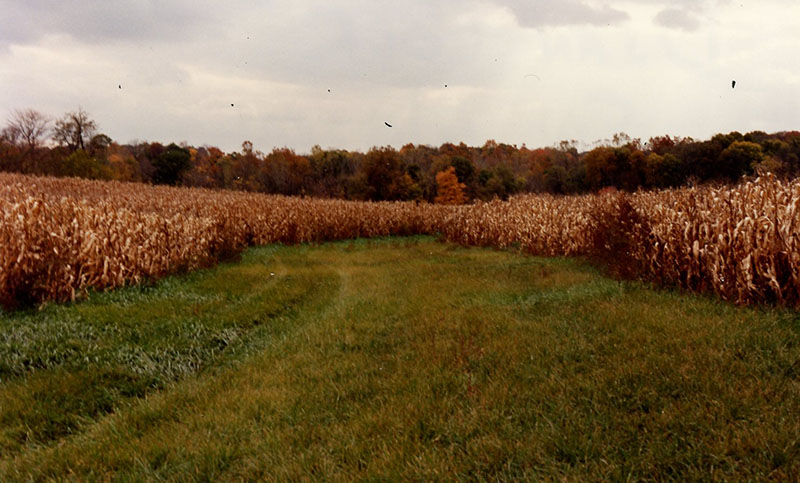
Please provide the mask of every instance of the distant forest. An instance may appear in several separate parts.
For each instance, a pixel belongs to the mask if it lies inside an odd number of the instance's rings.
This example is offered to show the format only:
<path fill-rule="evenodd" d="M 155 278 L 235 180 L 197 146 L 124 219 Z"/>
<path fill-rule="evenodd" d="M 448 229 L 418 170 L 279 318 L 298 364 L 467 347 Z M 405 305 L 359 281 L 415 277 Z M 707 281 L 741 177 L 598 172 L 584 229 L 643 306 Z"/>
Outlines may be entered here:
<path fill-rule="evenodd" d="M 226 153 L 216 147 L 154 142 L 119 143 L 102 134 L 97 123 L 82 108 L 54 119 L 31 109 L 13 112 L 0 133 L 0 171 L 138 182 L 356 200 L 416 200 L 435 201 L 445 182 L 464 194 L 450 198 L 458 201 L 500 199 L 522 192 L 543 192 L 566 194 L 590 192 L 609 187 L 627 191 L 671 187 L 692 183 L 729 183 L 761 172 L 771 172 L 783 178 L 800 175 L 800 131 L 770 133 L 760 132 L 718 134 L 704 141 L 665 135 L 642 141 L 620 133 L 585 152 L 578 152 L 576 141 L 563 141 L 554 147 L 532 148 L 488 141 L 479 147 L 448 143 L 438 146 L 408 144 L 400 148 L 374 147 L 365 153 L 316 146 L 307 154 L 299 154 L 288 148 L 276 148 L 267 154 L 255 149 L 250 141 L 243 142 L 241 151 Z"/>

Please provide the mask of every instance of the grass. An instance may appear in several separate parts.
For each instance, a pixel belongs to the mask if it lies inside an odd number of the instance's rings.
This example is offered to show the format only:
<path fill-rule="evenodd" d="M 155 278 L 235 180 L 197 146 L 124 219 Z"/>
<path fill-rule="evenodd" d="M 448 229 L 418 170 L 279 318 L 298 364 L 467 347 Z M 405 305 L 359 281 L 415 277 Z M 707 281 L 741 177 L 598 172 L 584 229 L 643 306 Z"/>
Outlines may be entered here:
<path fill-rule="evenodd" d="M 2 315 L 0 325 L 0 481 L 57 478 L 106 479 L 465 479 L 798 479 L 800 473 L 800 319 L 796 312 L 774 309 L 743 309 L 705 298 L 649 289 L 641 284 L 610 280 L 580 260 L 534 258 L 501 251 L 463 248 L 417 237 L 290 247 L 273 246 L 249 250 L 240 262 L 164 281 L 152 287 L 93 294 L 87 302 L 66 306 L 48 306 L 40 311 Z"/>

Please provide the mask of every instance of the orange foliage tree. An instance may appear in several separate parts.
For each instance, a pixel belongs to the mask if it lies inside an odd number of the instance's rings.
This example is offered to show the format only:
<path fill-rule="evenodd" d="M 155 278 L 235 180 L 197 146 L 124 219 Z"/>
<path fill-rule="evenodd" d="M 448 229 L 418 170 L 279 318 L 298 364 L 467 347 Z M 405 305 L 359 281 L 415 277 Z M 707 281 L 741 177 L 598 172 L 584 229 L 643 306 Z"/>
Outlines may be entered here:
<path fill-rule="evenodd" d="M 441 171 L 436 175 L 437 195 L 434 201 L 439 204 L 452 204 L 450 205 L 462 204 L 466 201 L 466 197 L 464 193 L 465 183 L 460 183 L 456 175 L 455 168 L 451 165 L 448 169 Z"/>

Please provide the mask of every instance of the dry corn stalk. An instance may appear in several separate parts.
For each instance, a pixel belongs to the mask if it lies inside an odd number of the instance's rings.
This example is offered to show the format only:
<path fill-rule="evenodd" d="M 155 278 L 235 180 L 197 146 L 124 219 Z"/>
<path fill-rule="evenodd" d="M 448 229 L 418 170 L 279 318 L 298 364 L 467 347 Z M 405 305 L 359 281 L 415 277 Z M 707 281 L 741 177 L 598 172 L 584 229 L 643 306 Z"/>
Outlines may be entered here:
<path fill-rule="evenodd" d="M 140 184 L 32 177 L 0 173 L 0 304 L 7 307 L 50 300 L 61 301 L 78 298 L 89 288 L 108 289 L 212 264 L 251 245 L 326 241 L 346 238 L 439 233 L 451 241 L 467 245 L 503 247 L 515 246 L 529 253 L 541 255 L 589 255 L 596 247 L 598 230 L 605 230 L 596 213 L 613 213 L 624 198 L 638 217 L 636 242 L 618 255 L 636 266 L 642 278 L 710 293 L 741 304 L 770 300 L 795 306 L 800 305 L 800 243 L 797 232 L 800 213 L 800 181 L 782 182 L 770 176 L 729 188 L 689 188 L 622 195 L 586 195 L 578 196 L 522 195 L 505 202 L 499 201 L 454 207 L 409 203 L 368 203 L 273 196 L 238 192 L 146 186 Z"/>

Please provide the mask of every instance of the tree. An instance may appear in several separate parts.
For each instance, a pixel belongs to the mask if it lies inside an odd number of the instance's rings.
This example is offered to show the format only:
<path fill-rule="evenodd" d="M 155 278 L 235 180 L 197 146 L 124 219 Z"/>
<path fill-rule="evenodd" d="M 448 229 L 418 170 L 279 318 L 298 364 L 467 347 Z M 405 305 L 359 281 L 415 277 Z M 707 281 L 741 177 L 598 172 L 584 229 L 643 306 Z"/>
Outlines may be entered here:
<path fill-rule="evenodd" d="M 157 162 L 158 157 L 165 151 L 165 147 L 161 144 L 157 142 L 149 143 L 145 141 L 134 141 L 127 146 L 137 165 L 137 176 L 139 181 L 148 183 L 154 181 L 155 166 Z"/>
<path fill-rule="evenodd" d="M 435 203 L 452 205 L 463 204 L 466 200 L 464 193 L 465 185 L 459 181 L 454 168 L 452 166 L 447 169 L 439 172 L 436 176 L 437 190 L 437 195 L 435 199 Z"/>
<path fill-rule="evenodd" d="M 717 160 L 723 149 L 720 143 L 709 141 L 703 142 L 686 142 L 675 146 L 675 150 L 671 152 L 682 161 L 686 171 L 687 177 L 695 177 L 701 181 L 705 181 L 718 177 L 717 166 Z"/>
<path fill-rule="evenodd" d="M 647 144 L 650 150 L 655 153 L 659 155 L 663 155 L 671 150 L 675 145 L 676 141 L 668 135 L 664 136 L 658 136 L 650 138 Z"/>
<path fill-rule="evenodd" d="M 352 175 L 355 171 L 355 166 L 347 152 L 342 150 L 324 150 L 317 145 L 312 148 L 311 156 L 309 158 L 313 172 L 314 184 L 311 191 L 315 196 L 334 197 L 345 197 L 345 181 L 346 177 Z"/>
<path fill-rule="evenodd" d="M 0 171 L 21 171 L 20 161 L 21 163 L 21 150 L 13 136 L 14 135 L 9 128 L 4 128 L 0 133 Z"/>
<path fill-rule="evenodd" d="M 184 182 L 190 186 L 213 188 L 225 187 L 225 181 L 223 169 L 224 165 L 222 161 L 225 156 L 223 152 L 218 148 L 211 146 L 204 146 L 189 152 L 192 156 L 192 167 L 183 177 Z"/>
<path fill-rule="evenodd" d="M 787 177 L 789 174 L 789 166 L 776 157 L 764 157 L 764 159 L 753 166 L 754 172 L 759 176 L 771 173 L 780 177 Z"/>
<path fill-rule="evenodd" d="M 614 134 L 612 138 L 612 143 L 614 147 L 621 147 L 630 144 L 632 141 L 631 137 L 627 134 L 623 132 L 619 132 Z"/>
<path fill-rule="evenodd" d="M 567 192 L 566 186 L 567 184 L 567 170 L 561 165 L 552 165 L 544 170 L 542 178 L 543 179 L 544 187 L 548 192 L 559 194 Z"/>
<path fill-rule="evenodd" d="M 397 186 L 392 182 L 397 178 L 402 177 L 405 173 L 399 153 L 393 147 L 371 148 L 364 158 L 360 169 L 365 190 L 364 195 L 366 199 L 377 201 L 401 199 L 401 194 L 394 190 Z"/>
<path fill-rule="evenodd" d="M 584 159 L 584 163 L 586 167 L 586 175 L 587 181 L 591 189 L 596 190 L 608 186 L 614 185 L 617 177 L 617 164 L 615 161 L 615 148 L 606 146 L 600 146 L 595 148 L 585 155 Z"/>
<path fill-rule="evenodd" d="M 49 130 L 50 120 L 48 117 L 38 111 L 30 109 L 24 110 L 15 110 L 7 124 L 7 136 L 13 141 L 22 141 L 31 152 L 42 144 L 42 139 Z"/>
<path fill-rule="evenodd" d="M 752 173 L 755 167 L 764 160 L 764 157 L 761 146 L 755 143 L 746 141 L 733 141 L 727 148 L 723 150 L 719 157 L 718 164 L 719 175 L 734 181 L 743 175 Z"/>
<path fill-rule="evenodd" d="M 113 142 L 107 147 L 107 165 L 111 173 L 113 179 L 121 181 L 140 181 L 139 165 L 127 146 L 121 146 Z"/>
<path fill-rule="evenodd" d="M 263 183 L 268 187 L 270 192 L 275 193 L 289 195 L 296 195 L 305 193 L 306 186 L 310 183 L 313 173 L 311 165 L 309 161 L 306 157 L 298 155 L 292 150 L 288 148 L 274 148 L 272 152 L 265 158 L 265 170 L 266 178 Z"/>
<path fill-rule="evenodd" d="M 628 191 L 634 191 L 645 184 L 646 160 L 646 156 L 643 151 L 636 149 L 631 149 L 627 164 L 627 169 L 621 172 L 619 178 L 619 187 Z M 628 146 L 631 148 L 635 146 L 633 143 Z"/>
<path fill-rule="evenodd" d="M 81 149 L 85 151 L 87 146 L 96 133 L 97 127 L 95 121 L 91 120 L 88 113 L 79 107 L 77 111 L 67 113 L 55 123 L 53 138 L 55 142 L 62 146 L 66 146 L 71 152 Z"/>
<path fill-rule="evenodd" d="M 242 149 L 241 153 L 232 153 L 230 157 L 230 172 L 232 177 L 230 181 L 230 187 L 240 190 L 251 191 L 262 191 L 277 192 L 271 183 L 272 173 L 265 171 L 265 163 L 263 153 L 254 149 L 252 142 L 246 140 L 242 144 Z"/>
<path fill-rule="evenodd" d="M 662 188 L 678 186 L 684 182 L 686 177 L 686 173 L 680 160 L 673 154 L 667 153 L 662 156 L 652 151 L 647 157 L 645 161 L 645 185 L 649 188 Z"/>
<path fill-rule="evenodd" d="M 153 181 L 158 184 L 177 185 L 181 179 L 183 174 L 190 168 L 191 162 L 191 156 L 189 150 L 172 143 L 152 162 L 155 169 L 153 176 Z"/>
<path fill-rule="evenodd" d="M 46 116 L 38 111 L 31 109 L 25 110 L 15 110 L 7 123 L 6 127 L 3 131 L 3 137 L 7 139 L 11 144 L 21 147 L 25 150 L 22 154 L 21 165 L 17 167 L 21 171 L 31 171 L 35 170 L 33 164 L 36 155 L 36 151 L 42 144 L 43 139 L 49 130 L 51 120 Z"/>
<path fill-rule="evenodd" d="M 468 159 L 462 156 L 453 156 L 450 161 L 460 182 L 467 183 L 471 182 L 475 172 L 475 168 L 472 162 Z"/>
<path fill-rule="evenodd" d="M 718 145 L 720 150 L 724 150 L 733 143 L 739 141 L 743 141 L 745 140 L 743 135 L 737 131 L 733 131 L 727 134 L 718 133 L 711 138 L 710 142 Z"/>
<path fill-rule="evenodd" d="M 102 133 L 93 136 L 89 142 L 88 151 L 92 156 L 103 156 L 109 147 L 112 143 L 112 139 L 108 136 Z"/>
<path fill-rule="evenodd" d="M 102 162 L 91 156 L 85 151 L 81 150 L 77 150 L 65 158 L 61 164 L 60 174 L 66 176 L 70 176 L 91 179 L 111 179 L 113 176 L 112 170 Z"/>

